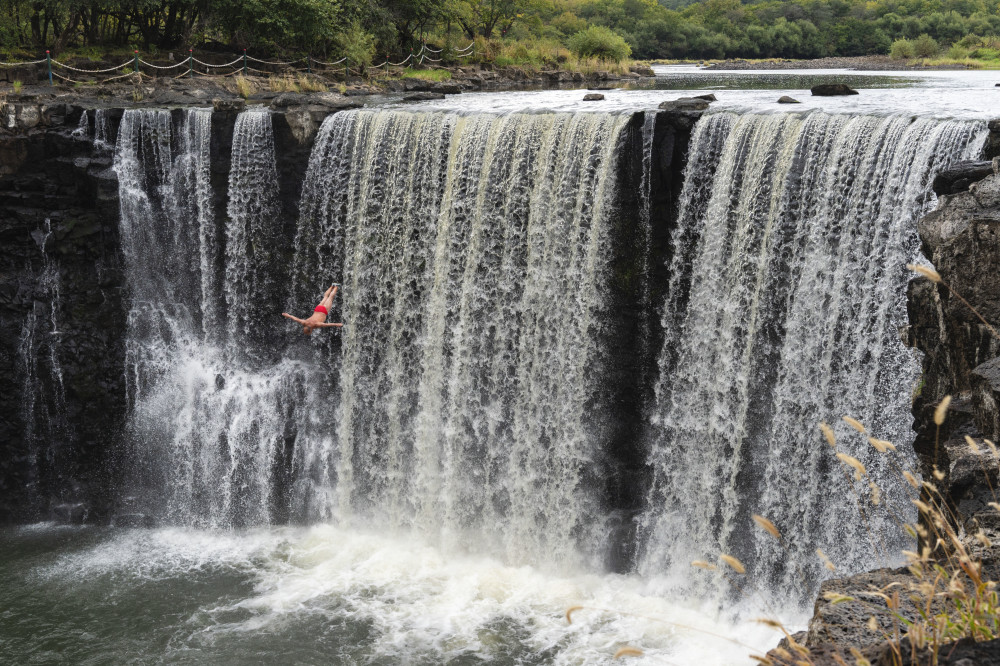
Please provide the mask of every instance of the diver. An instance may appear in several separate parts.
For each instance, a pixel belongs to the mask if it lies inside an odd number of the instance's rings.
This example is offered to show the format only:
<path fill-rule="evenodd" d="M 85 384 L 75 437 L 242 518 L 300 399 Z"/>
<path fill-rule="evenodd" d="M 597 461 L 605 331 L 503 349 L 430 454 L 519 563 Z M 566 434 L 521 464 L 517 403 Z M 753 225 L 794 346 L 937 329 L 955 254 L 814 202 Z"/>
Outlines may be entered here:
<path fill-rule="evenodd" d="M 319 328 L 342 327 L 343 323 L 327 323 L 326 319 L 340 285 L 335 283 L 331 287 L 327 289 L 319 305 L 316 306 L 312 315 L 307 320 L 300 319 L 288 313 L 282 313 L 284 317 L 292 320 L 302 325 L 304 335 L 311 335 L 314 329 Z"/>

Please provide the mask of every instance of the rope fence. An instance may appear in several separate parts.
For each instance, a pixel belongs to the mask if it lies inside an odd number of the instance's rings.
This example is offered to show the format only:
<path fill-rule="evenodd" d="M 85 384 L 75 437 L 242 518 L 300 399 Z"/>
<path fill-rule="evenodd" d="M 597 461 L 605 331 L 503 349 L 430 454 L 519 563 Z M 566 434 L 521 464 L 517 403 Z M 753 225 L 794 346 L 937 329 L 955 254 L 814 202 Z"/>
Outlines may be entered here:
<path fill-rule="evenodd" d="M 345 77 L 352 71 L 348 57 L 329 62 L 316 59 L 309 56 L 289 61 L 275 61 L 259 59 L 244 53 L 231 62 L 220 64 L 207 63 L 194 57 L 193 49 L 189 49 L 189 56 L 172 65 L 157 65 L 141 58 L 138 51 L 134 51 L 133 58 L 119 65 L 100 69 L 79 68 L 52 58 L 48 50 L 44 59 L 19 62 L 0 62 L 0 68 L 24 67 L 45 64 L 50 85 L 55 85 L 54 78 L 74 84 L 83 82 L 72 78 L 67 74 L 74 73 L 91 77 L 116 72 L 123 73 L 101 80 L 107 82 L 137 75 L 141 81 L 143 67 L 154 72 L 164 72 L 181 68 L 187 69 L 176 76 L 171 74 L 172 78 L 200 76 L 232 76 L 251 72 L 266 75 L 277 73 L 250 66 L 250 62 L 267 67 L 286 68 L 294 72 L 313 73 L 314 66 L 325 68 L 339 68 L 342 64 Z M 447 49 L 450 58 L 457 59 L 469 58 L 475 54 L 475 42 L 464 47 L 435 49 L 423 43 L 417 53 L 412 52 L 399 62 L 392 62 L 387 53 L 384 62 L 361 67 L 359 62 L 358 72 L 381 71 L 388 73 L 390 67 L 404 67 L 411 68 L 414 64 L 439 63 L 445 58 L 444 54 Z M 212 72 L 227 68 L 231 70 L 227 72 Z M 66 70 L 67 75 L 61 74 L 58 69 Z M 305 64 L 304 68 L 295 66 Z M 205 70 L 199 72 L 199 66 Z"/>

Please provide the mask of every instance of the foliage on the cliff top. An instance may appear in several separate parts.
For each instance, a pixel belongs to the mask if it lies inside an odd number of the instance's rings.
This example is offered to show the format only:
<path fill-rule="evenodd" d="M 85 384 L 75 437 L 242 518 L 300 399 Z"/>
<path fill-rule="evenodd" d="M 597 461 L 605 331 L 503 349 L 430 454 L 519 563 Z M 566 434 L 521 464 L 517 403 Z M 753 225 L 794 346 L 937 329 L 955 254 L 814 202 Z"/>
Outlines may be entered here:
<path fill-rule="evenodd" d="M 735 0 L 440 0 L 152 0 L 137 4 L 115 0 L 81 3 L 46 0 L 3 0 L 0 4 L 0 50 L 8 56 L 17 53 L 36 55 L 47 48 L 58 54 L 71 47 L 102 51 L 140 49 L 145 53 L 185 49 L 189 47 L 267 55 L 309 54 L 320 59 L 347 56 L 357 62 L 404 54 L 424 41 L 436 46 L 463 46 L 476 37 L 553 44 L 588 55 L 582 45 L 600 32 L 604 45 L 617 43 L 606 55 L 615 60 L 625 50 L 615 41 L 618 37 L 636 58 L 801 58 L 887 54 L 895 41 L 900 55 L 922 40 L 943 54 L 956 45 L 969 51 L 971 60 L 997 55 L 968 45 L 1000 36 L 1000 4 L 979 0 L 769 0 L 748 4 Z"/>

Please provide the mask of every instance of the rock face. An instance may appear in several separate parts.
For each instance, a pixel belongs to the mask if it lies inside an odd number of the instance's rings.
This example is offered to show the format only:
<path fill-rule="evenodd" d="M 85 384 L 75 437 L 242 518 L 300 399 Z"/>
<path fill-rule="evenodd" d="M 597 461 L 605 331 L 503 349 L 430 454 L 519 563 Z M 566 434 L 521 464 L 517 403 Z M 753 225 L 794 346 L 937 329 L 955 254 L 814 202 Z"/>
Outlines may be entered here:
<path fill-rule="evenodd" d="M 605 95 L 598 93 L 589 93 L 584 95 L 583 101 L 601 101 L 605 99 Z"/>
<path fill-rule="evenodd" d="M 90 138 L 74 132 L 83 109 L 66 107 L 17 105 L 16 119 L 32 118 L 0 134 L 0 387 L 0 522 L 37 519 L 53 515 L 72 522 L 98 518 L 107 507 L 106 489 L 116 435 L 124 414 L 124 299 L 118 238 L 117 188 L 108 151 L 93 152 Z"/>
<path fill-rule="evenodd" d="M 799 104 L 799 101 L 789 96 L 781 96 L 777 101 L 777 103 L 784 104 Z"/>
<path fill-rule="evenodd" d="M 845 84 L 821 84 L 811 88 L 812 95 L 817 96 L 843 96 L 860 94 L 856 91 Z"/>
<path fill-rule="evenodd" d="M 935 176 L 932 186 L 935 193 L 939 195 L 945 195 L 956 194 L 967 190 L 972 183 L 977 182 L 994 173 L 992 161 L 967 161 L 958 163 L 951 167 L 942 171 Z"/>

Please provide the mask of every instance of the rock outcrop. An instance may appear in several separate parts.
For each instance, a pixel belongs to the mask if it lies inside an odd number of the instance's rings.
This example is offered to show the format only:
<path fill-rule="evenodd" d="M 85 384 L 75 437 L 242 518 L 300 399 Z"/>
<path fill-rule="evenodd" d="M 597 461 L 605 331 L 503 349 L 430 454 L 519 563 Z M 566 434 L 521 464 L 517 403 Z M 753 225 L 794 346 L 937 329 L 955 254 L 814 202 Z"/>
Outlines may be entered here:
<path fill-rule="evenodd" d="M 811 88 L 812 95 L 817 96 L 846 96 L 859 94 L 858 91 L 851 88 L 845 84 L 820 84 Z"/>

